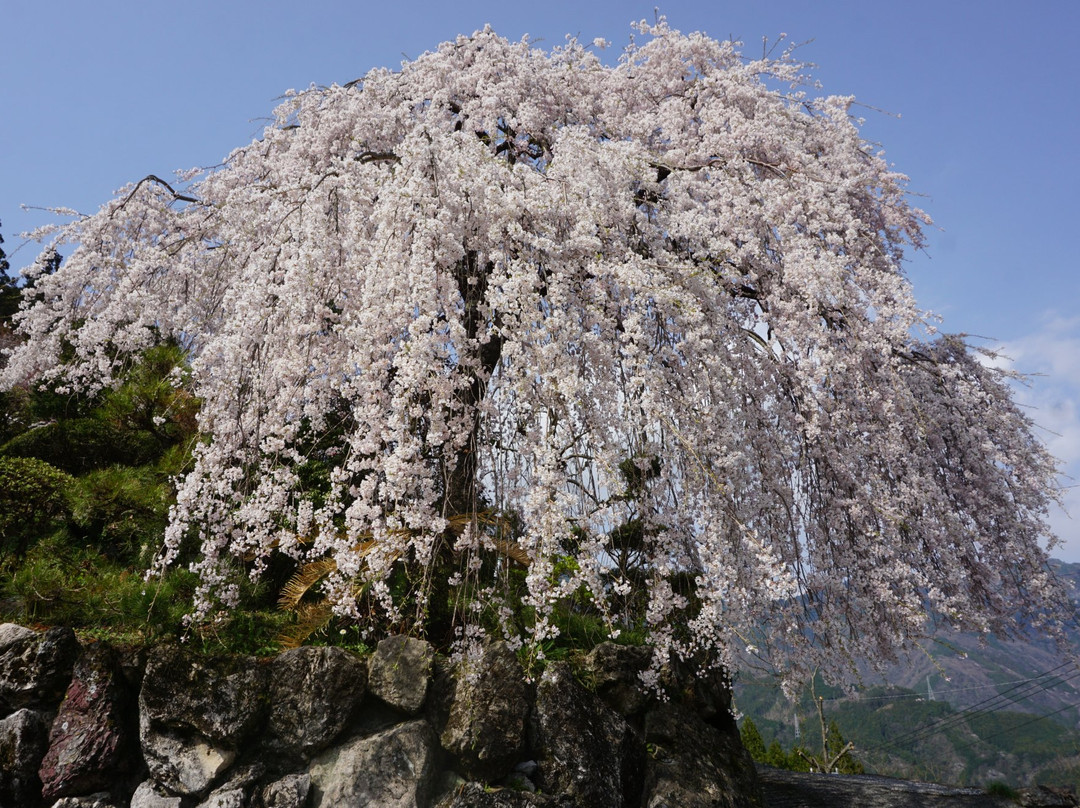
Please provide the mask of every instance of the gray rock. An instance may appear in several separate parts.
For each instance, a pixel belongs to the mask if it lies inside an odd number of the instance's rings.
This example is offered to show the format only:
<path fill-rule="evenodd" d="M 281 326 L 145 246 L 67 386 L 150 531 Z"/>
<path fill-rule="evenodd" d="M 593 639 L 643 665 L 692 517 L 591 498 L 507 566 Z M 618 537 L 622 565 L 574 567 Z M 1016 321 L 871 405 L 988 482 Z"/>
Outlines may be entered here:
<path fill-rule="evenodd" d="M 437 741 L 430 726 L 424 720 L 412 720 L 373 736 L 357 739 L 326 751 L 312 762 L 309 771 L 313 791 L 312 808 L 334 808 L 338 806 L 369 805 L 381 808 L 416 808 L 428 806 L 436 773 Z"/>
<path fill-rule="evenodd" d="M 200 797 L 213 785 L 236 759 L 238 749 L 249 743 L 266 718 L 265 671 L 256 659 L 244 657 L 206 658 L 187 653 L 176 647 L 162 647 L 153 653 L 148 662 L 139 697 L 139 730 L 143 755 L 152 778 L 175 793 Z"/>
<path fill-rule="evenodd" d="M 270 711 L 266 744 L 269 749 L 285 755 L 307 759 L 330 744 L 341 732 L 359 707 L 366 691 L 367 669 L 363 662 L 338 647 L 302 647 L 285 652 L 274 661 L 270 673 Z"/>
<path fill-rule="evenodd" d="M 607 705 L 624 717 L 639 716 L 653 700 L 642 684 L 639 676 L 649 665 L 651 653 L 648 648 L 640 646 L 624 646 L 608 641 L 596 646 L 584 659 L 585 678 Z"/>
<path fill-rule="evenodd" d="M 706 723 L 697 712 L 684 705 L 669 703 L 656 706 L 646 715 L 645 732 L 650 751 L 647 759 L 642 808 L 761 808 L 764 804 L 753 761 L 743 747 L 737 732 L 725 731 Z"/>
<path fill-rule="evenodd" d="M 238 755 L 234 750 L 213 744 L 196 734 L 178 734 L 168 730 L 154 729 L 144 724 L 140 717 L 140 733 L 144 758 L 151 777 L 158 783 L 179 794 L 197 796 L 206 792 L 232 764 Z"/>
<path fill-rule="evenodd" d="M 51 808 L 127 808 L 127 802 L 122 807 L 116 802 L 108 792 L 99 792 L 90 795 L 75 797 L 68 797 L 62 798 L 52 804 Z"/>
<path fill-rule="evenodd" d="M 455 682 L 449 717 L 440 739 L 443 749 L 454 756 L 461 771 L 472 779 L 492 781 L 506 775 L 515 762 L 519 762 L 523 754 L 529 711 L 528 692 L 522 670 L 515 655 L 504 642 L 496 642 L 486 648 L 476 676 L 471 678 L 460 676 Z"/>
<path fill-rule="evenodd" d="M 302 808 L 306 805 L 311 788 L 311 778 L 308 773 L 289 775 L 264 787 L 261 793 L 261 808 Z"/>
<path fill-rule="evenodd" d="M 212 741 L 234 748 L 251 737 L 261 728 L 266 716 L 266 668 L 253 657 L 229 657 L 211 658 L 189 653 L 176 646 L 162 646 L 150 655 L 144 676 L 139 701 L 140 712 L 151 724 L 192 730 Z"/>
<path fill-rule="evenodd" d="M 436 808 L 561 808 L 566 803 L 554 797 L 506 788 L 492 789 L 477 782 L 469 782 L 443 798 L 436 804 Z M 610 803 L 598 803 L 595 808 L 605 808 Z"/>
<path fill-rule="evenodd" d="M 49 747 L 40 768 L 44 799 L 51 800 L 64 796 L 83 795 L 115 785 L 118 773 L 127 770 L 128 753 L 134 740 L 128 724 L 123 681 L 112 651 L 99 643 L 88 647 L 75 665 L 73 676 L 50 732 Z"/>
<path fill-rule="evenodd" d="M 140 784 L 136 789 L 131 799 L 129 808 L 182 808 L 183 800 L 179 797 L 166 794 L 153 781 L 147 780 Z"/>
<path fill-rule="evenodd" d="M 0 721 L 0 806 L 37 805 L 40 795 L 41 784 L 38 774 L 39 764 L 47 749 L 50 714 L 25 708 L 19 710 Z"/>
<path fill-rule="evenodd" d="M 246 804 L 246 796 L 243 789 L 235 788 L 226 788 L 224 789 L 218 789 L 211 793 L 207 799 L 199 803 L 195 808 L 245 808 Z"/>
<path fill-rule="evenodd" d="M 214 790 L 211 794 L 233 790 L 240 790 L 246 795 L 254 793 L 261 785 L 269 779 L 268 772 L 272 770 L 267 764 L 274 766 L 273 772 L 276 776 L 279 760 L 271 758 L 267 759 L 259 752 L 260 757 L 265 758 L 254 762 L 235 766 L 230 768 L 226 777 L 216 785 Z"/>
<path fill-rule="evenodd" d="M 1018 803 L 1023 808 L 1071 808 L 1080 805 L 1080 801 L 1075 794 L 1064 789 L 1045 786 L 1033 786 L 1019 790 Z"/>
<path fill-rule="evenodd" d="M 697 663 L 675 660 L 662 671 L 661 682 L 666 692 L 674 699 L 687 705 L 700 717 L 726 731 L 738 728 L 731 710 L 732 698 L 730 680 L 725 669 L 719 666 L 702 670 Z"/>
<path fill-rule="evenodd" d="M 570 804 L 583 808 L 598 806 L 637 806 L 645 758 L 645 747 L 641 734 L 623 718 L 577 681 L 566 663 L 556 663 L 549 666 L 538 686 L 533 720 L 534 746 L 540 754 L 537 784 L 543 792 L 567 798 Z"/>
<path fill-rule="evenodd" d="M 80 646 L 72 630 L 65 628 L 53 628 L 41 633 L 20 631 L 8 628 L 6 645 L 0 647 L 0 716 L 9 714 L 23 707 L 53 710 L 63 697 L 71 677 L 75 661 L 80 652 Z"/>
<path fill-rule="evenodd" d="M 425 641 L 401 635 L 381 640 L 369 662 L 368 685 L 370 692 L 387 704 L 410 715 L 415 715 L 422 707 L 427 694 L 434 654 L 431 645 Z"/>
<path fill-rule="evenodd" d="M 531 777 L 535 775 L 540 765 L 534 760 L 527 760 L 520 762 L 514 766 L 513 773 L 521 774 L 527 777 Z"/>
<path fill-rule="evenodd" d="M 38 635 L 34 630 L 12 623 L 4 623 L 0 625 L 0 652 L 9 645 L 20 640 Z"/>

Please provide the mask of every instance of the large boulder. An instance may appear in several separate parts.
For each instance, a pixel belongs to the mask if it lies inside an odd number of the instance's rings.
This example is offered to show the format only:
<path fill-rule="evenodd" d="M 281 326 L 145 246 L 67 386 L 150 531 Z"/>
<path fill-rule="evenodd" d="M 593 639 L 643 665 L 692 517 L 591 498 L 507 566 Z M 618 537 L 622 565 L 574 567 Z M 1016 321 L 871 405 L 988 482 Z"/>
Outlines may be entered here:
<path fill-rule="evenodd" d="M 254 736 L 265 724 L 267 676 L 263 666 L 250 657 L 207 658 L 188 653 L 174 646 L 166 646 L 156 650 L 149 659 L 139 698 L 139 730 L 143 754 L 152 779 L 175 793 L 194 796 L 204 795 L 236 759 L 239 750 L 254 742 Z"/>
<path fill-rule="evenodd" d="M 387 638 L 379 642 L 374 653 L 369 661 L 368 684 L 371 693 L 388 705 L 409 715 L 417 714 L 425 702 L 431 674 L 434 655 L 432 646 L 425 641 L 401 635 Z"/>
<path fill-rule="evenodd" d="M 448 719 L 441 736 L 442 747 L 454 757 L 460 770 L 471 778 L 492 781 L 507 773 L 523 756 L 529 712 L 529 694 L 519 662 L 505 642 L 495 642 L 487 647 L 475 670 L 471 672 L 461 671 L 454 682 L 452 700 Z"/>
<path fill-rule="evenodd" d="M 131 757 L 129 752 L 134 745 L 134 733 L 129 718 L 129 707 L 123 679 L 114 654 L 106 645 L 94 644 L 86 649 L 75 665 L 72 679 L 50 732 L 48 750 L 41 764 L 40 773 L 44 798 L 51 801 L 59 797 L 85 795 L 117 785 L 118 776 L 128 770 Z"/>
<path fill-rule="evenodd" d="M 381 808 L 419 808 L 429 804 L 436 772 L 437 740 L 429 724 L 423 720 L 412 720 L 372 736 L 357 739 L 326 751 L 312 762 L 309 772 L 312 789 L 311 808 L 336 808 L 340 806 L 377 806 Z"/>
<path fill-rule="evenodd" d="M 705 722 L 699 714 L 685 705 L 669 703 L 658 705 L 647 714 L 645 724 L 645 740 L 650 751 L 647 760 L 642 808 L 764 808 L 754 763 L 742 744 L 737 732 L 725 731 Z"/>
<path fill-rule="evenodd" d="M 195 734 L 158 730 L 146 726 L 140 720 L 140 732 L 145 762 L 155 783 L 164 786 L 171 791 L 186 795 L 199 795 L 206 792 L 237 759 L 237 751 L 220 745 L 216 745 Z"/>
<path fill-rule="evenodd" d="M 8 715 L 21 708 L 54 710 L 63 697 L 71 678 L 74 665 L 81 649 L 73 631 L 68 628 L 52 628 L 44 632 L 30 632 L 8 624 L 2 635 L 4 644 L 0 645 L 0 716 Z"/>
<path fill-rule="evenodd" d="M 303 647 L 290 650 L 280 655 L 271 666 L 269 677 L 270 710 L 265 743 L 268 750 L 292 758 L 308 759 L 331 743 L 354 716 L 365 696 L 367 669 L 363 662 L 342 649 L 330 647 Z"/>
<path fill-rule="evenodd" d="M 703 668 L 695 662 L 674 660 L 661 671 L 661 686 L 673 699 L 689 706 L 700 717 L 725 731 L 739 732 L 732 711 L 732 693 L 730 679 L 724 667 L 716 666 Z"/>
<path fill-rule="evenodd" d="M 36 806 L 40 800 L 41 784 L 38 775 L 39 763 L 47 750 L 50 714 L 40 711 L 24 708 L 0 720 L 0 806 Z"/>
<path fill-rule="evenodd" d="M 543 792 L 567 797 L 571 804 L 580 808 L 599 806 L 637 806 L 645 760 L 644 740 L 635 728 L 577 681 L 566 663 L 554 663 L 545 671 L 537 690 L 533 721 L 534 747 L 539 755 L 538 784 Z"/>
<path fill-rule="evenodd" d="M 25 639 L 36 636 L 37 632 L 32 629 L 12 623 L 2 623 L 0 626 L 0 652 L 16 641 Z"/>
<path fill-rule="evenodd" d="M 609 641 L 601 643 L 585 656 L 583 663 L 584 675 L 592 688 L 604 701 L 607 705 L 626 718 L 641 716 L 654 698 L 646 689 L 640 677 L 641 673 L 648 668 L 652 653 L 648 647 L 620 645 Z"/>

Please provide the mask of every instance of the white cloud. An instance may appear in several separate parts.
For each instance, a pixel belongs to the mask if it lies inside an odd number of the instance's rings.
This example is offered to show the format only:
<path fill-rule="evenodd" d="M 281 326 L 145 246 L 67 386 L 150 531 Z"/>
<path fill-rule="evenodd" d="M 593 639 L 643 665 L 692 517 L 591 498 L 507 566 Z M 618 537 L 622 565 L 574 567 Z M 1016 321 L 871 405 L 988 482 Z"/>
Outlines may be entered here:
<path fill-rule="evenodd" d="M 1054 509 L 1049 521 L 1063 543 L 1053 550 L 1054 555 L 1068 561 L 1080 562 L 1080 317 L 1062 317 L 1051 314 L 1045 317 L 1037 330 L 1002 344 L 999 349 L 1003 357 L 994 363 L 1028 375 L 1027 384 L 1016 384 L 1016 400 L 1029 409 L 1029 415 L 1039 428 L 1037 433 L 1061 463 L 1064 509 Z"/>

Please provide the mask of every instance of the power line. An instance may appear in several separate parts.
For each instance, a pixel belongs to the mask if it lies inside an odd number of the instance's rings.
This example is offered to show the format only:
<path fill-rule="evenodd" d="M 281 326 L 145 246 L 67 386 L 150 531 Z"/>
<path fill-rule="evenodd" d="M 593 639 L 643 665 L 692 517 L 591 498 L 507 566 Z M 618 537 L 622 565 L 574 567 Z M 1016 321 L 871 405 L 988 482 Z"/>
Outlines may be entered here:
<path fill-rule="evenodd" d="M 1061 677 L 1053 677 L 1058 680 L 1040 685 L 1040 681 L 1072 663 L 1064 663 L 1037 677 L 1018 683 L 1004 691 L 983 699 L 965 710 L 958 711 L 871 748 L 870 751 L 919 741 L 965 722 L 975 716 L 1003 708 L 1010 702 L 1015 704 L 1042 690 L 1047 690 L 1051 684 L 1061 684 Z M 1080 675 L 1075 673 L 1064 681 Z"/>
<path fill-rule="evenodd" d="M 1053 676 L 1056 672 L 1074 664 L 1066 662 L 1034 678 L 1022 681 L 1002 692 L 986 698 L 966 709 L 952 714 L 877 745 L 860 751 L 871 752 L 917 742 L 959 725 L 974 717 L 1003 708 L 1010 702 L 1015 704 L 1041 691 L 1048 690 L 1050 686 L 1065 683 L 1080 676 L 1080 669 L 1063 678 L 1059 676 Z M 1039 684 L 1045 677 L 1053 677 L 1054 681 Z M 1062 711 L 1076 705 L 1067 705 Z"/>
<path fill-rule="evenodd" d="M 1025 686 L 1017 686 L 1005 692 L 983 700 L 967 710 L 958 711 L 914 730 L 908 732 L 870 749 L 869 751 L 919 742 L 965 723 L 975 717 L 999 710 L 1028 698 L 1036 693 L 1049 689 L 1049 685 L 1036 686 L 1034 682 Z M 1050 684 L 1056 684 L 1080 676 L 1080 671 L 1067 678 Z"/>
<path fill-rule="evenodd" d="M 1045 678 L 1048 674 L 1044 673 L 1031 677 L 984 684 L 942 689 L 941 688 L 933 689 L 934 700 L 941 700 L 941 695 L 1000 687 L 1008 685 L 1023 684 Z M 855 697 L 841 696 L 828 697 L 825 701 L 881 701 L 925 698 L 920 692 L 912 691 L 913 692 L 886 694 L 871 696 L 859 695 Z"/>
<path fill-rule="evenodd" d="M 1043 673 L 1031 677 L 984 684 L 933 690 L 934 699 L 938 701 L 943 694 L 948 694 L 1002 687 L 1008 685 L 1017 685 L 1040 680 L 1045 678 L 1051 673 Z M 825 697 L 825 702 L 846 701 L 868 702 L 873 701 L 906 700 L 917 700 L 926 698 L 919 691 L 885 694 L 870 696 L 859 694 L 853 697 L 844 695 Z M 740 682 L 740 686 L 749 686 L 766 687 L 772 689 L 778 689 L 774 683 L 749 680 Z"/>
<path fill-rule="evenodd" d="M 947 694 L 1002 687 L 1007 685 L 1022 684 L 1041 680 L 1050 674 L 1044 673 L 1032 677 L 978 685 L 933 690 L 934 699 L 939 701 L 942 694 Z M 827 697 L 824 701 L 855 701 L 864 702 L 877 701 L 926 699 L 921 693 L 916 691 L 886 694 L 871 696 L 859 695 L 853 696 L 839 696 Z M 773 686 L 766 683 L 750 682 L 743 682 L 744 685 L 754 684 L 764 686 Z M 1062 663 L 1066 665 L 1071 663 Z"/>
<path fill-rule="evenodd" d="M 960 744 L 954 744 L 954 748 L 966 748 L 974 745 L 978 742 L 983 741 L 1002 735 L 1012 733 L 1025 726 L 1041 721 L 1065 711 L 1077 707 L 1077 704 L 1066 704 L 1065 706 L 1044 714 L 1037 715 L 1030 719 L 1002 730 L 990 734 L 985 736 L 981 736 L 975 740 Z"/>

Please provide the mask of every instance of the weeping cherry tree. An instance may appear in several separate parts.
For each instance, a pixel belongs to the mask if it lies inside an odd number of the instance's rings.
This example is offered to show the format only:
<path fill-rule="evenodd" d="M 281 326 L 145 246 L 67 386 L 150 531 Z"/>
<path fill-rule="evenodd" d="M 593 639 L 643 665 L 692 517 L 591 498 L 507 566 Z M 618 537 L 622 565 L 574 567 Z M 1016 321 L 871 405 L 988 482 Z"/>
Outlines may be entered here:
<path fill-rule="evenodd" d="M 903 267 L 904 251 L 920 247 L 926 216 L 906 200 L 905 180 L 860 136 L 850 97 L 812 98 L 793 58 L 746 59 L 733 44 L 675 30 L 645 23 L 613 67 L 575 39 L 547 52 L 482 31 L 348 84 L 289 94 L 260 139 L 236 150 L 218 168 L 132 183 L 97 213 L 58 229 L 45 253 L 71 245 L 59 271 L 42 274 L 16 322 L 26 341 L 11 352 L 3 385 L 34 383 L 81 391 L 111 384 L 133 356 L 165 339 L 186 349 L 203 438 L 178 489 L 159 564 L 195 543 L 200 613 L 236 603 L 236 565 L 255 577 L 278 557 L 321 566 L 323 591 L 339 615 L 359 620 L 373 633 L 452 626 L 464 651 L 492 632 L 535 649 L 558 631 L 552 614 L 574 594 L 616 634 L 630 626 L 646 632 L 659 664 L 673 656 L 729 665 L 749 651 L 793 670 L 840 669 L 856 658 L 882 662 L 926 633 L 929 613 L 970 631 L 1010 633 L 1018 615 L 1054 615 L 1061 597 L 1047 564 L 1047 507 L 1056 498 L 1055 464 L 1010 396 L 1009 379 L 957 337 L 940 335 L 915 306 Z M 506 594 L 513 575 L 519 583 L 529 621 L 517 619 Z M 308 473 L 317 457 L 327 473 Z"/>

